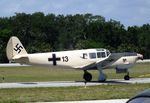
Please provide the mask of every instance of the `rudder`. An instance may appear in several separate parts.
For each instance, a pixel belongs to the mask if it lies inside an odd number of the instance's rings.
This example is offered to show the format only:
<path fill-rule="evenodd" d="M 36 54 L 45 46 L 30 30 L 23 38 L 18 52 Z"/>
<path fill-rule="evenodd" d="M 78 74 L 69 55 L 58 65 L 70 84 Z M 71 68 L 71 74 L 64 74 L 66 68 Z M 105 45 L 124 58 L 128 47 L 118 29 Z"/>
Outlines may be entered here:
<path fill-rule="evenodd" d="M 9 39 L 9 40 L 7 44 L 6 51 L 6 53 L 8 60 L 12 61 L 10 60 L 12 60 L 14 56 L 18 55 L 22 55 L 27 54 L 26 50 L 25 49 L 20 41 L 17 37 L 13 36 Z"/>

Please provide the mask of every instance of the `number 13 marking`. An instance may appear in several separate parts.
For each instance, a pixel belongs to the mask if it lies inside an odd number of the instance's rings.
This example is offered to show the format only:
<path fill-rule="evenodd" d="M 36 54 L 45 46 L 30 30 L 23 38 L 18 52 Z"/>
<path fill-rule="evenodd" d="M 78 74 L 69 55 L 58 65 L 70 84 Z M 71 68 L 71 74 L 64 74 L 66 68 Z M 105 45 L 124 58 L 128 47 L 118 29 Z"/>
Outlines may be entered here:
<path fill-rule="evenodd" d="M 64 62 L 68 62 L 69 60 L 68 56 L 64 56 L 62 57 L 63 61 Z"/>

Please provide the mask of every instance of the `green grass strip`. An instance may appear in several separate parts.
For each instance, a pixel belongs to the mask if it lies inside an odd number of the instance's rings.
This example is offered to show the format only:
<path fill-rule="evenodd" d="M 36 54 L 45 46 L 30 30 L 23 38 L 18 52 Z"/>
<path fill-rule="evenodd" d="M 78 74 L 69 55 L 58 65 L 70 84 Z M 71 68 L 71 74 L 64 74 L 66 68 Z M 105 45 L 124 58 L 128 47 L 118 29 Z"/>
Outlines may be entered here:
<path fill-rule="evenodd" d="M 94 100 L 113 99 L 118 99 L 129 98 L 142 91 L 146 89 L 150 88 L 150 84 L 120 84 L 116 85 L 103 85 L 97 86 L 81 87 L 64 87 L 56 88 L 58 87 L 50 88 L 30 88 L 12 89 L 0 89 L 0 103 L 18 103 L 35 102 L 41 102 L 60 101 L 69 101 L 88 100 Z"/>

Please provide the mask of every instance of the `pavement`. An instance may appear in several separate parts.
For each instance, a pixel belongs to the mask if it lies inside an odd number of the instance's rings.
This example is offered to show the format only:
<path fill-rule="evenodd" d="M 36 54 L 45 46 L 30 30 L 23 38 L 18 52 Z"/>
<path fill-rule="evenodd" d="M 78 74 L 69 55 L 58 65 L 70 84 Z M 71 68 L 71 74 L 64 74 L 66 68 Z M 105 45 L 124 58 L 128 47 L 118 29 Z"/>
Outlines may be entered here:
<path fill-rule="evenodd" d="M 38 103 L 124 103 L 129 99 L 113 99 L 111 100 L 96 100 L 82 101 L 70 101 L 56 102 L 35 102 Z"/>
<path fill-rule="evenodd" d="M 16 63 L 0 63 L 0 67 L 16 67 L 27 66 L 31 66 L 29 65 L 22 64 Z"/>
<path fill-rule="evenodd" d="M 9 83 L 0 83 L 0 89 L 5 88 L 28 88 L 43 87 L 63 87 L 78 86 L 88 86 L 101 85 L 116 84 L 128 84 L 143 83 L 150 83 L 150 78 L 135 78 L 133 79 L 129 79 L 131 80 L 127 81 L 120 79 L 112 79 L 105 82 L 98 82 L 94 81 L 85 83 L 84 81 L 57 81 L 41 82 L 25 82 Z"/>

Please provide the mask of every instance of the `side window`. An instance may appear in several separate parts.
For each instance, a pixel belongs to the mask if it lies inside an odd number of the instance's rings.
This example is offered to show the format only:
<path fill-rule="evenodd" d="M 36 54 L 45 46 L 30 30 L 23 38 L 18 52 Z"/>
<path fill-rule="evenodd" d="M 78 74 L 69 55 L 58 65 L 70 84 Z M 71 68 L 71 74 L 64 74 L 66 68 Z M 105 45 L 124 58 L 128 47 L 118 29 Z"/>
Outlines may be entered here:
<path fill-rule="evenodd" d="M 106 57 L 105 52 L 102 52 L 102 58 Z"/>
<path fill-rule="evenodd" d="M 97 58 L 101 58 L 102 56 L 101 52 L 97 52 Z"/>
<path fill-rule="evenodd" d="M 105 52 L 97 52 L 97 58 L 102 58 L 106 57 Z"/>
<path fill-rule="evenodd" d="M 95 59 L 96 57 L 96 53 L 89 53 L 90 60 L 91 59 Z"/>

